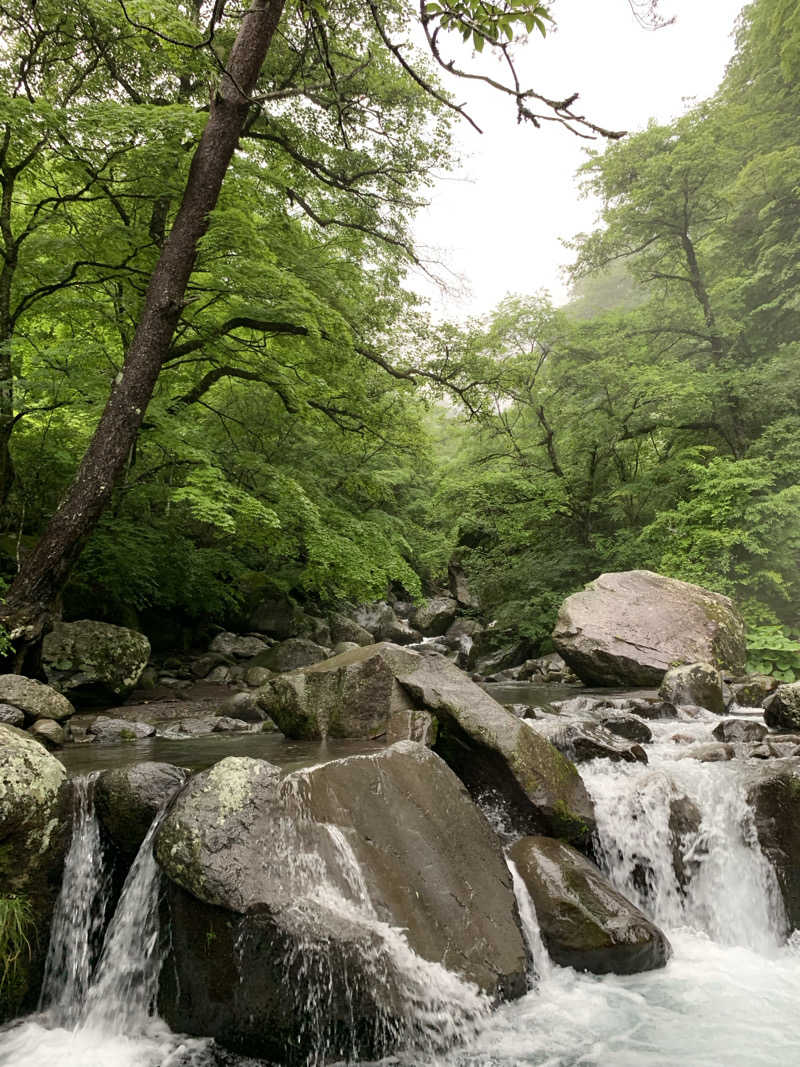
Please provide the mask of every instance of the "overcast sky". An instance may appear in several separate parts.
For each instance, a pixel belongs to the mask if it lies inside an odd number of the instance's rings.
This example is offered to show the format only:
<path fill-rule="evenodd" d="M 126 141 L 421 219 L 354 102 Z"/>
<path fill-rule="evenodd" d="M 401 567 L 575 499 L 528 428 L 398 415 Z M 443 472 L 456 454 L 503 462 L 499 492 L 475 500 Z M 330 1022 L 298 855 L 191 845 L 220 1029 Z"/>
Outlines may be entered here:
<path fill-rule="evenodd" d="M 434 314 L 455 318 L 487 312 L 508 292 L 530 293 L 544 287 L 560 303 L 568 295 L 560 268 L 570 257 L 558 240 L 592 228 L 598 204 L 580 198 L 574 174 L 585 158 L 585 143 L 553 124 L 541 130 L 516 125 L 510 101 L 462 82 L 453 87 L 460 100 L 470 101 L 470 112 L 485 132 L 480 136 L 462 121 L 456 135 L 463 166 L 435 185 L 430 208 L 419 215 L 415 229 L 418 244 L 458 275 L 467 293 L 442 295 L 420 278 L 412 281 L 413 287 L 431 298 Z M 643 127 L 651 117 L 664 122 L 684 111 L 692 99 L 702 99 L 715 92 L 734 49 L 732 34 L 743 0 L 660 0 L 664 15 L 677 15 L 676 23 L 652 33 L 639 27 L 626 0 L 558 0 L 554 7 L 559 29 L 544 41 L 536 34 L 518 55 L 524 83 L 553 98 L 563 98 L 578 90 L 583 113 L 604 127 L 633 130 Z"/>

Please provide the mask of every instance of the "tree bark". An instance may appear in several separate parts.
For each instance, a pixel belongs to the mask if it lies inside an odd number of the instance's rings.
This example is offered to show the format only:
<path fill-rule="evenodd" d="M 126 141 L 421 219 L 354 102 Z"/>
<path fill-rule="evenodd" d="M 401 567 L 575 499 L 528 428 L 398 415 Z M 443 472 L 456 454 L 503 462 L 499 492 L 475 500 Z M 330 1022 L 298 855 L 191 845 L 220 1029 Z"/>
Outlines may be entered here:
<path fill-rule="evenodd" d="M 242 19 L 221 84 L 211 103 L 209 117 L 192 160 L 182 202 L 148 286 L 144 307 L 120 374 L 115 381 L 102 416 L 69 490 L 34 549 L 24 560 L 0 611 L 0 617 L 14 643 L 18 667 L 27 649 L 39 642 L 51 623 L 59 595 L 86 542 L 111 497 L 137 435 L 177 325 L 196 255 L 247 117 L 251 98 L 286 0 L 254 0 Z"/>

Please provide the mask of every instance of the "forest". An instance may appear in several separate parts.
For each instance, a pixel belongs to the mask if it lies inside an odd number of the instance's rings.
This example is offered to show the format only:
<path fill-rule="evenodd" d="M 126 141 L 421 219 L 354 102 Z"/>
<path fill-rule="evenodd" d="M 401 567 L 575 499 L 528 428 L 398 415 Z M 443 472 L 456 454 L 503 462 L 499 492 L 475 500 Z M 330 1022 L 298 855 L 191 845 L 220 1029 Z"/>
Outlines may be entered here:
<path fill-rule="evenodd" d="M 480 598 L 482 613 L 546 650 L 559 602 L 602 572 L 645 567 L 735 597 L 750 626 L 751 665 L 793 680 L 797 653 L 800 531 L 800 186 L 800 14 L 791 0 L 755 0 L 740 18 L 734 55 L 718 92 L 670 123 L 611 138 L 563 102 L 510 91 L 508 100 L 530 127 L 552 119 L 601 134 L 581 173 L 604 207 L 599 228 L 572 241 L 571 300 L 556 308 L 546 293 L 510 294 L 488 317 L 465 322 L 436 322 L 407 282 L 416 263 L 411 224 L 436 172 L 452 164 L 452 125 L 464 118 L 435 71 L 449 33 L 479 51 L 549 30 L 548 10 L 538 4 L 423 4 L 421 22 L 432 48 L 415 55 L 405 5 L 338 2 L 285 5 L 216 202 L 199 242 L 150 398 L 92 527 L 82 534 L 58 601 L 65 618 L 94 617 L 154 632 L 229 627 L 265 592 L 288 593 L 302 604 L 376 600 L 390 590 L 417 600 L 435 591 L 457 560 Z M 15 0 L 0 4 L 0 562 L 7 591 L 64 499 L 116 385 L 148 300 L 148 286 L 173 229 L 214 96 L 239 20 L 218 3 Z"/>

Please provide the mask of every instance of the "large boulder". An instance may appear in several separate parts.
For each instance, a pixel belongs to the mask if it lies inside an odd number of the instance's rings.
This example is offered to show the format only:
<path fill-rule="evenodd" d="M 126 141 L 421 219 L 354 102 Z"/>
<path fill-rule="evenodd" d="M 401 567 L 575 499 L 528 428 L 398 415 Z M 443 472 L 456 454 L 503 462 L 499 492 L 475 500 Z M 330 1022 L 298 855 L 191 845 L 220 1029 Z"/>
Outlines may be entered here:
<path fill-rule="evenodd" d="M 214 637 L 209 647 L 209 651 L 225 657 L 251 658 L 264 651 L 268 646 L 263 639 L 253 634 L 240 634 L 224 631 Z M 210 669 L 218 664 L 210 664 Z M 219 658 L 218 663 L 225 662 Z"/>
<path fill-rule="evenodd" d="M 169 763 L 143 762 L 132 766 L 103 771 L 98 778 L 95 788 L 95 803 L 98 817 L 110 839 L 128 864 L 132 862 L 155 816 L 187 778 L 186 771 Z"/>
<path fill-rule="evenodd" d="M 764 719 L 767 725 L 777 730 L 794 732 L 800 730 L 800 681 L 790 684 L 780 685 L 764 702 Z"/>
<path fill-rule="evenodd" d="M 595 822 L 592 802 L 574 765 L 528 725 L 498 703 L 442 655 L 417 655 L 406 664 L 397 663 L 394 674 L 413 699 L 415 706 L 430 709 L 440 722 L 435 749 L 459 775 L 475 798 L 487 795 L 500 802 L 518 833 L 549 833 L 588 849 Z"/>
<path fill-rule="evenodd" d="M 2 980 L 0 984 L 0 1024 L 25 1009 L 32 1010 L 37 1003 L 49 938 L 49 932 L 66 845 L 65 778 L 64 766 L 32 737 L 12 726 L 0 723 L 0 893 L 6 910 L 7 922 L 3 929 Z"/>
<path fill-rule="evenodd" d="M 361 646 L 372 644 L 374 640 L 372 633 L 357 622 L 342 613 L 332 613 L 328 620 L 332 644 L 336 644 L 345 641 L 352 642 Z"/>
<path fill-rule="evenodd" d="M 423 1018 L 435 1029 L 458 1024 L 482 1003 L 474 986 L 493 999 L 524 993 L 526 961 L 508 872 L 497 839 L 454 775 L 429 749 L 404 741 L 380 753 L 341 760 L 282 777 L 278 769 L 260 760 L 229 758 L 191 779 L 174 803 L 156 837 L 156 856 L 167 877 L 172 926 L 171 955 L 162 984 L 161 1010 L 174 1029 L 216 1037 L 224 1045 L 290 1064 L 386 1055 L 394 1044 L 412 1041 Z"/>
<path fill-rule="evenodd" d="M 458 604 L 454 599 L 447 597 L 433 597 L 415 609 L 411 621 L 416 628 L 424 635 L 429 637 L 443 635 L 453 622 L 458 612 Z"/>
<path fill-rule="evenodd" d="M 20 709 L 29 720 L 48 718 L 61 722 L 69 718 L 75 713 L 75 708 L 67 698 L 49 686 L 30 678 L 12 674 L 0 675 L 0 699 L 5 704 Z"/>
<path fill-rule="evenodd" d="M 664 675 L 659 690 L 659 697 L 675 705 L 692 705 L 701 707 L 723 716 L 725 708 L 722 677 L 718 669 L 713 664 L 697 662 L 669 668 Z"/>
<path fill-rule="evenodd" d="M 411 709 L 413 705 L 394 675 L 394 667 L 401 662 L 415 663 L 415 655 L 389 643 L 360 646 L 304 669 L 269 680 L 258 692 L 259 705 L 288 738 L 317 740 L 327 736 L 346 738 L 376 738 L 385 734 L 390 720 L 398 712 Z"/>
<path fill-rule="evenodd" d="M 289 638 L 260 653 L 251 659 L 248 665 L 250 669 L 254 667 L 263 667 L 276 672 L 286 672 L 296 670 L 324 660 L 328 654 L 325 648 L 306 638 Z"/>
<path fill-rule="evenodd" d="M 551 957 L 559 964 L 598 974 L 631 974 L 664 966 L 671 952 L 667 938 L 639 909 L 613 887 L 596 866 L 565 843 L 541 836 L 520 839 L 511 849 L 510 855 L 531 895 L 535 908 L 542 939 Z"/>
<path fill-rule="evenodd" d="M 782 761 L 777 765 L 766 764 L 763 770 L 756 773 L 747 793 L 747 799 L 754 813 L 757 837 L 762 850 L 769 860 L 776 874 L 790 931 L 800 929 L 800 760 L 795 758 Z"/>
<path fill-rule="evenodd" d="M 686 663 L 706 662 L 735 673 L 742 673 L 746 655 L 744 622 L 736 607 L 728 598 L 700 587 L 648 571 L 636 570 L 601 575 L 583 590 L 567 598 L 561 607 L 553 634 L 554 644 L 567 663 L 584 682 L 597 685 L 658 686 L 670 666 Z"/>
<path fill-rule="evenodd" d="M 68 623 L 58 622 L 44 639 L 42 647 L 42 663 L 48 682 L 77 702 L 97 704 L 108 703 L 128 695 L 133 689 L 146 666 L 150 655 L 150 643 L 145 635 L 126 628 L 92 620 L 81 620 Z"/>

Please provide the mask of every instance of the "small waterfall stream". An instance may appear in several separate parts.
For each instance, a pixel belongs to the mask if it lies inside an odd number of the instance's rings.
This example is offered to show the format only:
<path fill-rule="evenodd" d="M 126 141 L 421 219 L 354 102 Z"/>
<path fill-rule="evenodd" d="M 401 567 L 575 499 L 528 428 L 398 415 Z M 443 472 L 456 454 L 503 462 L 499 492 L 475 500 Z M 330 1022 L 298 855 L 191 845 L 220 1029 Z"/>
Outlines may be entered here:
<path fill-rule="evenodd" d="M 595 761 L 580 768 L 596 805 L 603 865 L 612 881 L 663 927 L 675 952 L 665 969 L 627 977 L 586 975 L 552 964 L 541 942 L 533 903 L 513 864 L 509 864 L 524 932 L 533 962 L 529 994 L 491 1013 L 480 995 L 440 965 L 423 961 L 411 951 L 402 932 L 377 919 L 355 854 L 342 830 L 327 825 L 313 847 L 296 848 L 290 860 L 296 874 L 315 886 L 308 900 L 370 930 L 376 947 L 374 982 L 387 981 L 380 960 L 390 956 L 408 1012 L 408 1036 L 417 1050 L 390 1060 L 406 1067 L 660 1067 L 784 1067 L 797 1061 L 800 1048 L 800 944 L 784 942 L 785 923 L 774 873 L 758 847 L 739 762 L 707 764 L 688 758 L 665 734 L 648 747 L 648 765 Z M 153 826 L 132 868 L 113 916 L 104 931 L 110 888 L 92 804 L 92 784 L 87 779 L 77 784 L 75 825 L 54 923 L 39 1013 L 0 1031 L 0 1067 L 212 1067 L 256 1062 L 220 1054 L 212 1041 L 174 1035 L 154 1012 L 163 946 L 158 927 L 160 877 L 152 853 Z M 296 826 L 286 829 L 297 847 Z M 309 1002 L 309 1025 L 313 1025 L 314 1005 Z M 324 981 L 339 982 L 343 976 L 331 974 Z"/>

